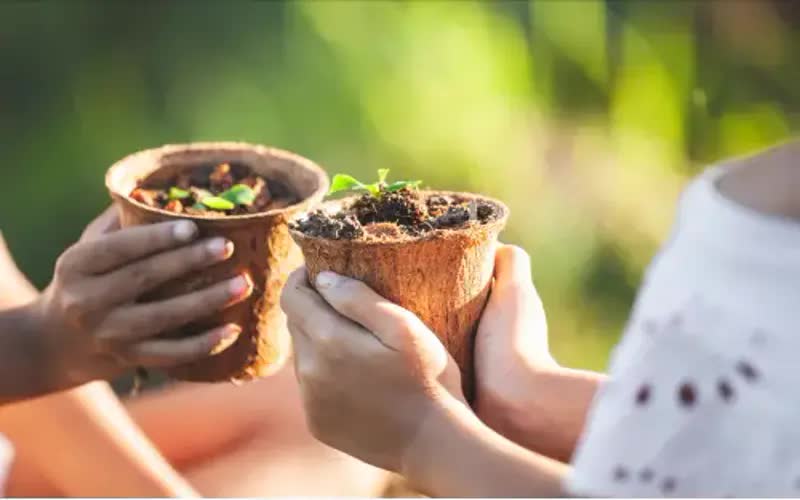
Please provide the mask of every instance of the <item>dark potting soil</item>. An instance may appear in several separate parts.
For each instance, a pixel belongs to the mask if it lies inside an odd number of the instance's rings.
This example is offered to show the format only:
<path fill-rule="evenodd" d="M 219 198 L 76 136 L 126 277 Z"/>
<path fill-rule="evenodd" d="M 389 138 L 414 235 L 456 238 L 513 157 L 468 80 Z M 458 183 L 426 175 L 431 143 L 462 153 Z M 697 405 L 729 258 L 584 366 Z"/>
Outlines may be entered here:
<path fill-rule="evenodd" d="M 313 211 L 305 217 L 292 223 L 290 227 L 310 236 L 331 239 L 389 239 L 407 236 L 421 236 L 432 231 L 446 229 L 453 230 L 463 228 L 473 223 L 484 224 L 498 218 L 497 208 L 492 203 L 460 197 L 456 195 L 441 195 L 421 192 L 415 189 L 406 188 L 395 192 L 382 192 L 377 197 L 370 194 L 364 194 L 338 212 L 330 214 L 320 210 Z"/>
<path fill-rule="evenodd" d="M 297 198 L 286 185 L 276 180 L 270 180 L 256 174 L 246 165 L 234 163 L 222 163 L 215 165 L 204 165 L 185 170 L 167 181 L 155 183 L 144 178 L 130 194 L 130 197 L 149 206 L 179 213 L 217 217 L 251 214 L 287 207 L 298 202 Z M 246 196 L 233 204 L 232 208 L 213 208 L 204 204 L 204 200 L 221 197 L 236 201 L 236 197 L 231 195 L 231 188 L 239 187 L 240 195 L 242 185 L 248 188 Z"/>

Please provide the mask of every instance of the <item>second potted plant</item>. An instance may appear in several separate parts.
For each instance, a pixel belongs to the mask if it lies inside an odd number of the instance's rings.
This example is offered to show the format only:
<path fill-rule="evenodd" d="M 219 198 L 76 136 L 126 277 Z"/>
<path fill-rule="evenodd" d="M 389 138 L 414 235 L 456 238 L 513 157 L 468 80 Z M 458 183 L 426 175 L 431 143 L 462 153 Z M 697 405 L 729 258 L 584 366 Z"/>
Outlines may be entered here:
<path fill-rule="evenodd" d="M 234 254 L 230 259 L 198 273 L 175 280 L 159 288 L 150 298 L 166 298 L 184 294 L 244 273 L 253 281 L 253 293 L 248 299 L 221 311 L 211 311 L 203 321 L 174 332 L 174 336 L 182 336 L 226 323 L 237 323 L 243 330 L 236 342 L 226 350 L 207 359 L 169 370 L 169 374 L 176 378 L 195 381 L 245 380 L 266 375 L 280 367 L 289 352 L 289 339 L 285 327 L 285 318 L 279 306 L 280 292 L 289 272 L 302 263 L 302 257 L 289 235 L 288 220 L 321 200 L 327 190 L 328 180 L 323 170 L 309 160 L 287 151 L 251 144 L 223 142 L 174 145 L 137 152 L 117 162 L 107 171 L 106 184 L 118 207 L 122 226 L 146 224 L 181 218 L 191 219 L 199 228 L 201 237 L 223 236 L 234 244 Z"/>
<path fill-rule="evenodd" d="M 473 348 L 475 331 L 490 290 L 494 266 L 494 252 L 497 239 L 507 220 L 509 210 L 503 203 L 481 195 L 442 191 L 422 191 L 418 189 L 419 182 L 386 182 L 387 170 L 380 170 L 377 183 L 366 184 L 346 175 L 336 175 L 332 181 L 331 192 L 360 190 L 363 194 L 326 202 L 316 210 L 301 216 L 291 224 L 291 235 L 303 251 L 311 284 L 319 272 L 327 270 L 363 281 L 381 295 L 415 313 L 442 341 L 460 367 L 465 395 L 471 399 L 473 388 Z"/>

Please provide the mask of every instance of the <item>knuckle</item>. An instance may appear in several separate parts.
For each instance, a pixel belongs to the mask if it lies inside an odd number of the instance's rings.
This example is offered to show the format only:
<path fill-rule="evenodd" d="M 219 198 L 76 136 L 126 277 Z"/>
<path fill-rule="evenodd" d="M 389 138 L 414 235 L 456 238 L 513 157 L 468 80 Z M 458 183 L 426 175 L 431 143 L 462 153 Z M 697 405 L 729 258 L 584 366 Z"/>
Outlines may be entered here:
<path fill-rule="evenodd" d="M 76 247 L 72 246 L 57 258 L 55 265 L 54 273 L 56 277 L 61 277 L 68 273 L 73 264 L 74 260 L 74 254 L 76 251 Z"/>
<path fill-rule="evenodd" d="M 405 335 L 410 335 L 415 329 L 419 327 L 420 321 L 416 315 L 407 309 L 398 308 L 396 312 L 397 327 L 400 332 Z"/>
<path fill-rule="evenodd" d="M 66 290 L 61 293 L 60 300 L 60 308 L 65 316 L 73 320 L 81 318 L 86 314 L 87 310 L 86 297 L 82 294 L 73 292 L 73 291 Z"/>
<path fill-rule="evenodd" d="M 361 302 L 362 304 L 362 293 L 365 286 L 363 283 L 355 280 L 348 280 L 337 289 L 336 300 L 338 308 L 346 312 L 352 312 L 357 310 Z"/>
<path fill-rule="evenodd" d="M 139 290 L 144 290 L 149 289 L 158 283 L 158 278 L 161 274 L 155 265 L 148 262 L 142 262 L 132 267 L 129 273 L 129 281 L 134 289 Z"/>

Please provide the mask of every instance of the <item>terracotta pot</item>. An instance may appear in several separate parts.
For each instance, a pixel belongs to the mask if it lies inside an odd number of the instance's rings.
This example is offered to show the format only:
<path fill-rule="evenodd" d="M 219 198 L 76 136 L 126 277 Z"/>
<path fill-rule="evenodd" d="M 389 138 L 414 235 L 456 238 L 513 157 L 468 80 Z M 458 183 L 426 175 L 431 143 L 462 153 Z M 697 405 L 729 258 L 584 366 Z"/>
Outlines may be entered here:
<path fill-rule="evenodd" d="M 485 224 L 471 224 L 458 230 L 436 230 L 421 237 L 390 240 L 335 240 L 309 236 L 296 230 L 289 231 L 303 252 L 311 284 L 319 272 L 327 270 L 363 281 L 381 295 L 415 313 L 441 340 L 461 369 L 464 393 L 470 399 L 472 395 L 474 378 L 473 349 L 475 332 L 489 293 L 493 274 L 495 249 L 498 235 L 505 226 L 509 211 L 507 207 L 499 201 L 468 193 L 436 192 L 422 192 L 423 196 L 443 195 L 477 200 L 494 205 L 499 217 Z M 351 199 L 324 202 L 320 208 L 329 213 L 335 213 Z"/>
<path fill-rule="evenodd" d="M 169 282 L 149 296 L 147 300 L 167 298 L 197 290 L 247 271 L 254 282 L 254 292 L 250 298 L 169 335 L 182 336 L 231 322 L 242 326 L 242 333 L 233 345 L 221 353 L 200 361 L 168 370 L 168 374 L 175 378 L 193 381 L 245 380 L 267 375 L 281 366 L 290 349 L 290 343 L 285 325 L 285 317 L 279 307 L 280 292 L 288 274 L 302 262 L 302 257 L 289 236 L 288 219 L 320 201 L 328 189 L 328 178 L 322 169 L 309 160 L 289 152 L 257 145 L 229 142 L 164 146 L 135 153 L 112 165 L 106 176 L 106 185 L 118 208 L 123 227 L 180 219 L 191 219 L 198 225 L 201 237 L 222 236 L 233 242 L 236 250 L 230 259 L 196 274 Z M 203 165 L 219 164 L 223 162 L 241 163 L 268 179 L 282 183 L 293 191 L 301 201 L 291 206 L 262 213 L 217 218 L 179 214 L 148 206 L 130 198 L 129 194 L 141 179 L 166 181 L 181 171 Z"/>

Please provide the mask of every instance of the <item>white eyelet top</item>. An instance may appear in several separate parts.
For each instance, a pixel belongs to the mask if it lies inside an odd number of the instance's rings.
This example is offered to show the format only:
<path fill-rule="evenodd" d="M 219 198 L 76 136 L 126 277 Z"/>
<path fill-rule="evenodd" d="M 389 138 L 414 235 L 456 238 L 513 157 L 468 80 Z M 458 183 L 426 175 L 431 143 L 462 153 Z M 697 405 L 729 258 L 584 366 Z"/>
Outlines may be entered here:
<path fill-rule="evenodd" d="M 574 469 L 566 484 L 569 492 L 584 496 L 657 497 L 800 496 L 800 222 L 761 214 L 724 198 L 716 188 L 717 180 L 729 167 L 716 167 L 695 179 L 683 194 L 672 238 L 649 268 L 623 339 L 612 356 L 609 380 L 598 393 L 573 461 Z"/>

